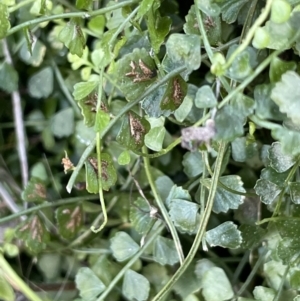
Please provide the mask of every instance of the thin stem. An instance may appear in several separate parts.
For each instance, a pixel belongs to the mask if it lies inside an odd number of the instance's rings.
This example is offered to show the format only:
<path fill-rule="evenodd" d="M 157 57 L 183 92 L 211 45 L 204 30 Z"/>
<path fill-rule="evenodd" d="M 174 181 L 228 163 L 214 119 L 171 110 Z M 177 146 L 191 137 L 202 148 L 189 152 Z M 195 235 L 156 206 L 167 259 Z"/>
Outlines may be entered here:
<path fill-rule="evenodd" d="M 42 16 L 42 17 L 27 21 L 16 26 L 12 28 L 8 31 L 6 36 L 8 36 L 24 28 L 28 27 L 32 25 L 43 23 L 43 22 L 48 21 L 60 19 L 64 19 L 68 18 L 79 17 L 84 18 L 84 19 L 104 14 L 111 11 L 133 4 L 137 2 L 137 0 L 132 0 L 130 1 L 126 1 L 97 10 L 89 12 L 73 12 L 54 15 L 48 16 Z"/>
<path fill-rule="evenodd" d="M 108 218 L 107 215 L 106 207 L 103 193 L 102 182 L 102 177 L 101 150 L 101 141 L 100 134 L 101 133 L 97 132 L 96 139 L 97 140 L 96 147 L 97 151 L 98 171 L 98 179 L 99 193 L 99 197 L 102 210 L 103 217 L 103 221 L 101 225 L 97 228 L 93 225 L 91 227 L 91 231 L 95 232 L 93 233 L 97 233 L 99 232 L 104 228 L 107 223 Z"/>
<path fill-rule="evenodd" d="M 92 227 L 96 227 L 100 221 L 103 217 L 103 211 L 102 213 L 98 215 L 96 219 L 93 221 L 92 226 L 85 231 L 72 242 L 69 246 L 69 248 L 73 248 L 75 246 L 79 245 L 88 237 L 92 234 L 92 230 L 91 229 Z M 118 199 L 118 197 L 114 197 L 110 202 L 108 207 L 107 208 L 107 212 L 108 212 L 113 208 L 116 203 Z"/>
<path fill-rule="evenodd" d="M 192 261 L 198 250 L 206 230 L 206 227 L 210 216 L 217 187 L 218 179 L 220 174 L 223 157 L 226 149 L 226 142 L 221 142 L 219 149 L 218 156 L 216 160 L 215 168 L 212 180 L 212 185 L 210 189 L 206 206 L 203 216 L 200 222 L 199 228 L 192 246 L 182 266 L 180 266 L 173 276 L 169 281 L 154 298 L 152 301 L 161 301 L 170 291 L 176 282 L 182 275 Z"/>
<path fill-rule="evenodd" d="M 17 149 L 19 157 L 21 169 L 22 181 L 23 187 L 27 186 L 28 180 L 28 162 L 26 148 L 26 137 L 25 133 L 23 116 L 22 111 L 23 113 L 21 102 L 21 97 L 19 91 L 13 91 L 11 95 L 12 101 L 14 118 L 16 133 Z M 3 39 L 2 43 L 3 45 L 3 50 L 6 62 L 12 66 L 13 66 L 13 62 L 9 51 L 8 46 L 6 39 Z"/>
<path fill-rule="evenodd" d="M 158 206 L 166 224 L 168 227 L 170 231 L 177 251 L 180 262 L 182 266 L 184 260 L 184 256 L 182 248 L 178 234 L 176 229 L 173 223 L 170 218 L 169 214 L 156 188 L 150 169 L 150 163 L 149 158 L 145 157 L 144 158 L 144 166 L 149 185 L 150 185 L 153 194 L 156 201 L 157 206 Z M 144 147 L 143 148 L 144 152 L 146 152 L 148 148 Z"/>
<path fill-rule="evenodd" d="M 159 226 L 154 232 L 140 249 L 134 256 L 122 269 L 116 276 L 109 284 L 105 291 L 104 291 L 96 301 L 101 301 L 105 300 L 105 299 L 112 290 L 121 279 L 129 268 L 138 260 L 143 253 L 151 244 L 156 238 L 164 228 L 163 226 Z"/>
<path fill-rule="evenodd" d="M 137 6 L 120 25 L 109 41 L 108 43 L 111 49 L 113 46 L 113 44 L 115 40 L 116 40 L 118 36 L 124 29 L 129 21 L 135 16 L 139 9 L 139 6 Z"/>
<path fill-rule="evenodd" d="M 24 0 L 26 1 L 22 1 L 13 6 L 8 9 L 9 13 L 11 13 L 21 8 L 22 7 L 27 5 L 35 1 L 36 0 Z"/>
<path fill-rule="evenodd" d="M 21 292 L 26 296 L 28 300 L 35 301 L 42 301 L 38 295 L 33 291 L 29 287 L 18 275 L 5 259 L 1 253 L 0 254 L 0 265 L 2 272 L 2 276 L 17 290 Z"/>
<path fill-rule="evenodd" d="M 96 136 L 96 147 L 97 157 L 98 173 L 98 177 L 99 197 L 103 215 L 103 221 L 102 223 L 98 229 L 93 225 L 91 226 L 91 230 L 95 233 L 99 232 L 104 228 L 107 223 L 108 218 L 107 215 L 106 207 L 103 193 L 102 182 L 102 171 L 101 150 L 101 145 L 100 128 L 96 128 L 97 133 Z M 97 109 L 98 113 L 101 108 L 101 104 L 103 89 L 103 71 L 104 73 L 103 67 L 100 72 L 100 77 L 98 90 Z"/>
<path fill-rule="evenodd" d="M 259 258 L 255 264 L 246 280 L 239 290 L 236 295 L 236 297 L 241 296 L 247 288 L 248 286 L 251 282 L 254 276 L 256 275 L 257 271 L 261 265 L 265 260 L 269 253 L 266 253 L 266 250 Z"/>
<path fill-rule="evenodd" d="M 199 9 L 196 9 L 196 15 L 198 24 L 201 34 L 205 49 L 209 59 L 210 59 L 211 63 L 213 60 L 213 52 L 211 47 L 207 36 L 206 31 L 203 24 L 201 13 Z M 227 92 L 230 92 L 231 90 L 230 86 L 227 81 L 223 76 L 220 76 L 219 79 L 223 86 Z M 218 95 L 217 96 L 218 98 Z"/>
<path fill-rule="evenodd" d="M 0 195 L 1 199 L 5 202 L 6 206 L 12 211 L 10 212 L 16 213 L 16 214 L 20 212 L 20 208 L 19 208 L 11 195 L 0 181 Z M 21 218 L 24 219 L 26 218 L 22 216 Z"/>
<path fill-rule="evenodd" d="M 273 59 L 275 57 L 279 55 L 283 50 L 281 49 L 275 51 L 260 64 L 249 77 L 248 77 L 238 86 L 233 90 L 221 101 L 217 107 L 219 110 L 223 107 L 233 98 L 241 91 L 247 87 L 257 76 L 261 74 L 261 73 L 270 63 Z M 194 126 L 198 126 L 204 123 L 204 122 L 211 116 L 208 114 L 202 118 L 197 122 L 196 122 Z M 293 38 L 294 41 L 298 34 Z"/>
<path fill-rule="evenodd" d="M 66 88 L 65 82 L 59 69 L 57 66 L 57 65 L 54 60 L 51 60 L 52 67 L 53 67 L 56 78 L 59 85 L 62 91 L 69 102 L 71 106 L 72 106 L 76 116 L 77 117 L 79 118 L 81 115 L 80 110 L 76 102 L 72 96 L 70 92 L 67 87 Z"/>
<path fill-rule="evenodd" d="M 45 208 L 54 207 L 62 205 L 64 205 L 79 202 L 90 200 L 95 200 L 99 198 L 99 196 L 97 195 L 90 195 L 86 196 L 76 197 L 63 199 L 53 202 L 46 202 L 40 205 L 30 208 L 8 216 L 4 217 L 0 219 L 0 224 L 4 223 L 11 220 L 21 217 L 23 215 L 27 215 L 34 212 L 41 210 Z"/>
<path fill-rule="evenodd" d="M 240 45 L 232 54 L 229 58 L 228 60 L 223 67 L 224 69 L 225 70 L 230 67 L 233 62 L 238 55 L 243 52 L 250 43 L 257 29 L 266 19 L 267 18 L 271 8 L 273 1 L 274 0 L 267 0 L 266 6 L 265 7 L 262 11 L 260 16 L 256 19 L 255 23 L 252 25 L 247 34 L 247 35 L 243 41 Z"/>
<path fill-rule="evenodd" d="M 127 112 L 133 107 L 136 105 L 147 96 L 151 94 L 154 91 L 161 85 L 165 83 L 171 79 L 171 78 L 185 70 L 185 67 L 179 67 L 168 74 L 162 79 L 151 86 L 146 90 L 144 94 L 137 99 L 131 102 L 130 102 L 120 110 L 119 114 L 113 119 L 110 122 L 107 126 L 101 133 L 100 139 L 101 138 L 102 139 L 117 121 Z M 70 193 L 77 177 L 84 163 L 94 148 L 96 143 L 96 139 L 95 138 L 85 150 L 80 159 L 76 167 L 71 176 L 66 188 L 69 193 Z"/>
<path fill-rule="evenodd" d="M 273 300 L 274 301 L 278 301 L 280 299 L 281 293 L 287 280 L 287 276 L 289 271 L 291 267 L 291 263 L 289 263 L 286 267 L 284 274 L 283 273 L 282 277 L 278 290 L 277 289 L 276 295 Z"/>
<path fill-rule="evenodd" d="M 241 36 L 240 43 L 242 43 L 242 38 L 246 35 L 247 35 L 251 27 L 252 22 L 254 14 L 257 4 L 258 0 L 252 0 L 247 14 L 246 20 L 244 24 Z"/>

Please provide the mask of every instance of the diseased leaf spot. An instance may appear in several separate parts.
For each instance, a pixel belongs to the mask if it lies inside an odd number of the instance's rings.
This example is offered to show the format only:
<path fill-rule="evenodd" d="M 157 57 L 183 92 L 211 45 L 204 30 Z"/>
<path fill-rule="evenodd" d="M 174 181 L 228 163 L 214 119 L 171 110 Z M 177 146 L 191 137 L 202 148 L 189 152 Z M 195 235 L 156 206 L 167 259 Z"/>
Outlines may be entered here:
<path fill-rule="evenodd" d="M 142 82 L 150 80 L 156 76 L 157 74 L 156 70 L 152 70 L 140 59 L 139 58 L 138 68 L 135 62 L 133 61 L 130 62 L 131 71 L 125 74 L 128 77 L 133 77 L 133 82 L 135 83 Z"/>
<path fill-rule="evenodd" d="M 108 174 L 107 170 L 108 166 L 108 162 L 105 160 L 101 160 L 101 178 L 106 181 L 108 180 Z M 92 157 L 88 159 L 89 164 L 90 163 L 98 177 L 98 160 L 95 158 Z"/>
<path fill-rule="evenodd" d="M 180 105 L 182 103 L 183 95 L 182 91 L 178 78 L 176 78 L 173 82 L 173 96 L 174 102 L 176 105 Z"/>
<path fill-rule="evenodd" d="M 137 144 L 141 143 L 143 134 L 145 133 L 145 129 L 141 122 L 138 118 L 136 118 L 130 113 L 129 112 L 129 117 L 130 133 L 133 138 L 134 136 L 134 139 L 136 143 Z"/>
<path fill-rule="evenodd" d="M 205 18 L 204 23 L 205 30 L 207 31 L 216 26 L 215 22 L 214 21 L 211 16 L 207 16 L 207 18 Z"/>

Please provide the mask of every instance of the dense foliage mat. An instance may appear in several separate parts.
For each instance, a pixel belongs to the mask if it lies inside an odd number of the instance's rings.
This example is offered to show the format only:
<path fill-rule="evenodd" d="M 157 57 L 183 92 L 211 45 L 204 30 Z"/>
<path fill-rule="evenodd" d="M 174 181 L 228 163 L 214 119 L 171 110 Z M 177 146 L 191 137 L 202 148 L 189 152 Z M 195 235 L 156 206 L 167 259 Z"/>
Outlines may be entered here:
<path fill-rule="evenodd" d="M 96 1 L 88 0 L 0 0 L 0 239 L 0 300 L 70 300 L 87 301 L 116 300 L 253 301 L 300 300 L 300 59 L 300 0 L 197 0 L 193 1 L 157 0 Z"/>

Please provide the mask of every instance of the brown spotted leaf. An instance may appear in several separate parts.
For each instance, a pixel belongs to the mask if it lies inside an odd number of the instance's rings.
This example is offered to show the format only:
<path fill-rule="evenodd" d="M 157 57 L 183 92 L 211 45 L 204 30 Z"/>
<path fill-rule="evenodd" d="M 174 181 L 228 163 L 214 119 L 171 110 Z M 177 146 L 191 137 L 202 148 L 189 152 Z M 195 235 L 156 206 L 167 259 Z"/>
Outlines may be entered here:
<path fill-rule="evenodd" d="M 38 202 L 45 201 L 46 199 L 46 189 L 45 184 L 41 179 L 34 177 L 33 176 L 30 180 L 22 193 L 22 199 L 27 202 Z"/>
<path fill-rule="evenodd" d="M 137 150 L 141 148 L 144 144 L 144 141 L 145 135 L 149 132 L 150 128 L 150 124 L 145 118 L 141 117 L 132 111 L 130 111 L 127 116 L 124 117 L 123 122 L 121 128 L 117 137 L 117 141 L 124 146 L 131 150 Z"/>
<path fill-rule="evenodd" d="M 16 238 L 22 240 L 25 245 L 32 253 L 36 254 L 40 252 L 46 247 L 46 243 L 50 240 L 50 236 L 48 231 L 47 230 L 43 221 L 36 215 L 34 215 L 26 220 L 26 221 L 19 226 L 15 233 Z"/>
<path fill-rule="evenodd" d="M 62 206 L 57 209 L 56 212 L 56 216 L 59 233 L 62 237 L 66 239 L 70 239 L 74 238 L 80 229 L 83 223 L 83 214 L 82 209 L 80 205 L 65 205 L 67 206 Z"/>
<path fill-rule="evenodd" d="M 106 153 L 101 153 L 101 171 L 102 189 L 108 191 L 110 187 L 114 185 L 117 179 L 117 175 L 116 170 L 113 163 L 113 160 L 110 154 Z M 97 154 L 92 154 L 85 163 L 86 175 L 86 187 L 88 192 L 93 193 L 99 193 L 98 176 L 98 167 Z"/>
<path fill-rule="evenodd" d="M 173 112 L 180 106 L 183 101 L 183 100 L 187 93 L 187 85 L 186 83 L 180 75 L 177 75 L 169 81 L 165 92 L 160 104 L 160 108 L 163 110 L 169 110 Z"/>

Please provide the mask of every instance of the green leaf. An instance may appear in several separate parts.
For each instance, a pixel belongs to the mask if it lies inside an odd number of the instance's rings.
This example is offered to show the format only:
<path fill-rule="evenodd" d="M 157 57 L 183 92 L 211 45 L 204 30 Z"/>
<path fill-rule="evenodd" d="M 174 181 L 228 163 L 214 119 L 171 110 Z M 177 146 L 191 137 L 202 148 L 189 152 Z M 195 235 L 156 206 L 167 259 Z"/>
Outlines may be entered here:
<path fill-rule="evenodd" d="M 92 92 L 87 96 L 83 98 L 78 100 L 78 106 L 80 107 L 82 116 L 83 116 L 83 121 L 86 126 L 90 127 L 95 125 L 96 115 L 97 101 L 98 97 L 97 93 L 92 90 Z M 81 86 L 81 87 L 76 84 L 74 87 L 75 89 L 73 94 L 75 99 L 75 101 L 77 97 L 81 97 L 81 95 L 83 95 L 92 87 L 88 88 L 88 86 L 82 85 Z M 84 91 L 85 88 L 87 88 L 87 91 Z M 86 84 L 84 83 L 78 83 L 81 84 Z"/>
<path fill-rule="evenodd" d="M 277 254 L 278 258 L 282 261 L 283 264 L 287 265 L 295 260 L 295 255 L 299 254 L 300 242 L 299 238 L 295 239 L 292 239 L 287 237 L 283 237 L 279 242 L 277 246 Z"/>
<path fill-rule="evenodd" d="M 268 48 L 273 49 L 282 49 L 282 50 L 291 48 L 290 47 L 290 42 L 289 42 L 292 38 L 295 32 L 295 31 L 289 22 L 285 22 L 280 24 L 274 22 L 270 20 L 266 22 L 264 27 L 262 27 L 266 32 L 269 36 L 269 42 L 267 46 Z"/>
<path fill-rule="evenodd" d="M 188 191 L 189 190 L 184 190 L 181 186 L 173 185 L 173 186 L 169 192 L 167 196 L 166 201 L 165 201 L 167 206 L 170 207 L 172 200 L 175 199 L 185 200 L 191 202 L 191 197 Z"/>
<path fill-rule="evenodd" d="M 199 281 L 195 276 L 195 271 L 194 273 L 195 267 L 195 262 L 192 262 L 187 268 L 183 274 L 177 281 L 174 286 L 174 290 L 181 298 L 183 300 L 190 295 L 195 292 L 199 292 Z"/>
<path fill-rule="evenodd" d="M 199 68 L 201 63 L 201 52 L 200 37 L 197 35 L 188 35 L 175 33 L 170 35 L 170 36 L 166 43 L 166 55 L 162 63 L 162 65 L 166 72 L 170 72 L 175 69 L 184 66 L 188 69 L 180 75 L 186 80 L 186 75 Z"/>
<path fill-rule="evenodd" d="M 12 287 L 9 283 L 4 277 L 4 275 L 0 275 L 0 296 L 1 300 L 6 301 L 12 301 L 16 300 L 16 295 L 15 297 L 14 291 Z"/>
<path fill-rule="evenodd" d="M 220 301 L 227 300 L 233 298 L 234 294 L 231 284 L 224 271 L 224 270 L 218 267 L 212 267 L 207 271 L 205 272 L 203 276 L 200 280 L 200 285 L 202 289 L 202 294 L 206 301 Z"/>
<path fill-rule="evenodd" d="M 125 17 L 122 12 L 122 8 L 118 8 L 120 9 L 115 9 L 108 12 L 105 15 L 107 21 L 106 22 L 106 27 L 110 30 L 118 28 L 124 21 L 125 19 Z M 108 3 L 108 7 L 109 5 L 113 5 L 115 4 L 113 1 L 109 1 Z M 127 24 L 127 27 L 131 25 L 129 24 Z"/>
<path fill-rule="evenodd" d="M 274 57 L 271 62 L 269 72 L 270 81 L 273 83 L 280 81 L 283 74 L 284 74 L 288 71 L 295 71 L 296 69 L 297 64 L 293 61 L 289 61 L 289 62 L 281 60 L 280 58 L 276 57 Z"/>
<path fill-rule="evenodd" d="M 217 16 L 220 14 L 220 7 L 215 2 L 217 1 L 211 0 L 196 0 L 195 3 L 199 9 L 205 13 L 207 15 L 212 17 Z"/>
<path fill-rule="evenodd" d="M 243 127 L 244 120 L 243 116 L 240 115 L 235 109 L 235 108 L 230 105 L 227 105 L 218 111 L 215 118 L 216 134 L 215 139 L 218 140 L 233 141 L 236 137 L 241 136 L 243 135 L 244 131 L 244 125 Z"/>
<path fill-rule="evenodd" d="M 95 133 L 94 129 L 87 127 L 81 119 L 80 121 L 76 122 L 75 129 L 75 133 L 74 133 L 77 140 L 79 142 L 82 144 L 87 146 L 88 145 L 93 141 L 95 137 Z"/>
<path fill-rule="evenodd" d="M 26 202 L 41 202 L 46 200 L 47 198 L 46 192 L 46 188 L 45 184 L 41 179 L 33 177 L 31 177 L 23 192 L 22 193 L 22 199 Z"/>
<path fill-rule="evenodd" d="M 122 125 L 116 139 L 122 145 L 131 150 L 139 150 L 144 144 L 145 135 L 149 132 L 150 128 L 149 122 L 143 117 L 141 117 L 132 111 L 131 111 L 126 115 L 124 116 Z"/>
<path fill-rule="evenodd" d="M 291 272 L 290 279 L 291 288 L 294 289 L 298 290 L 300 286 L 300 271 L 298 270 Z M 299 295 L 298 297 L 300 297 Z M 295 298 L 294 300 L 296 300 Z"/>
<path fill-rule="evenodd" d="M 129 151 L 125 150 L 119 155 L 118 160 L 118 164 L 121 165 L 126 165 L 130 163 L 131 159 Z"/>
<path fill-rule="evenodd" d="M 81 9 L 89 10 L 93 8 L 92 7 L 93 1 L 91 0 L 76 0 L 76 8 Z"/>
<path fill-rule="evenodd" d="M 175 114 L 174 114 L 177 121 L 182 122 L 183 122 L 190 113 L 194 105 L 193 99 L 191 97 L 187 96 L 186 96 L 183 101 L 179 108 L 175 111 Z"/>
<path fill-rule="evenodd" d="M 186 83 L 181 76 L 178 75 L 173 78 L 168 82 L 167 87 L 160 103 L 160 107 L 162 110 L 166 110 L 171 112 L 172 113 L 182 104 L 183 100 L 187 93 L 187 85 Z"/>
<path fill-rule="evenodd" d="M 213 207 L 213 210 L 215 213 L 226 212 L 230 209 L 238 209 L 239 205 L 243 203 L 244 197 L 240 195 L 232 193 L 218 185 L 218 186 Z M 243 183 L 240 177 L 235 175 L 230 175 L 228 176 L 224 176 L 220 177 L 219 181 L 224 185 L 229 188 L 235 190 L 235 191 L 246 192 L 243 187 Z M 205 179 L 200 181 L 210 190 L 211 184 L 211 179 Z"/>
<path fill-rule="evenodd" d="M 241 138 L 237 138 L 231 143 L 232 155 L 233 159 L 237 162 L 245 162 L 246 160 L 250 160 L 254 158 L 254 157 L 258 155 L 258 149 L 257 144 L 256 142 L 250 143 L 249 142 L 246 137 L 239 137 Z"/>
<path fill-rule="evenodd" d="M 153 4 L 156 1 L 154 0 L 142 0 L 139 6 L 138 12 L 136 18 L 138 19 L 142 17 L 147 14 L 148 11 L 152 8 Z"/>
<path fill-rule="evenodd" d="M 158 118 L 162 116 L 166 116 L 167 117 L 171 114 L 171 110 L 162 110 L 160 105 L 161 101 L 162 100 L 166 90 L 167 85 L 165 84 L 166 85 L 162 85 L 159 87 L 143 100 L 141 105 L 146 114 L 151 118 Z"/>
<path fill-rule="evenodd" d="M 69 108 L 62 110 L 57 113 L 52 117 L 51 122 L 51 130 L 54 136 L 59 137 L 57 138 L 67 137 L 73 134 L 74 132 L 74 112 L 72 108 Z"/>
<path fill-rule="evenodd" d="M 8 93 L 12 93 L 12 92 L 17 90 L 18 88 L 18 81 L 19 79 L 17 71 L 11 65 L 6 62 L 3 62 L 0 67 L 0 88 Z"/>
<path fill-rule="evenodd" d="M 148 280 L 155 289 L 157 293 L 158 292 L 159 292 L 162 287 L 163 287 L 165 283 L 167 283 L 170 277 L 169 276 L 166 267 L 156 263 L 151 263 L 143 267 L 143 274 Z"/>
<path fill-rule="evenodd" d="M 254 97 L 256 105 L 256 114 L 259 118 L 264 119 L 271 119 L 279 121 L 283 120 L 286 117 L 279 110 L 279 109 L 278 105 L 274 103 L 271 98 L 271 93 L 273 86 L 269 84 L 262 84 L 264 85 L 259 85 L 255 86 L 254 93 Z"/>
<path fill-rule="evenodd" d="M 271 93 L 271 97 L 274 101 L 279 107 L 279 108 L 282 113 L 286 113 L 289 118 L 291 118 L 292 122 L 296 125 L 300 125 L 300 105 L 298 101 L 297 101 L 300 97 L 300 89 L 298 88 L 300 85 L 300 76 L 296 72 L 292 71 L 288 71 L 281 76 L 281 81 L 277 83 Z"/>
<path fill-rule="evenodd" d="M 197 226 L 197 222 L 199 206 L 198 204 L 182 199 L 176 198 L 178 199 L 172 199 L 169 206 L 170 208 L 169 214 L 171 218 L 175 225 L 181 232 L 191 234 L 196 230 Z"/>
<path fill-rule="evenodd" d="M 266 28 L 259 27 L 255 32 L 254 37 L 252 43 L 253 47 L 257 49 L 261 49 L 265 48 L 269 45 L 270 41 L 270 35 L 266 29 Z"/>
<path fill-rule="evenodd" d="M 106 21 L 104 16 L 103 15 L 99 15 L 92 18 L 91 19 L 88 23 L 87 25 L 89 29 L 98 35 L 102 35 L 104 30 L 105 24 Z"/>
<path fill-rule="evenodd" d="M 260 244 L 266 233 L 266 230 L 265 230 L 258 226 L 252 225 L 244 224 L 238 229 L 241 231 L 243 240 L 241 246 L 242 249 L 249 250 L 255 248 Z"/>
<path fill-rule="evenodd" d="M 205 273 L 209 270 L 214 267 L 216 267 L 216 265 L 208 259 L 204 258 L 197 261 L 195 268 L 195 274 L 198 279 L 202 279 Z"/>
<path fill-rule="evenodd" d="M 95 131 L 101 133 L 106 127 L 109 123 L 110 119 L 110 115 L 109 113 L 104 111 L 105 110 L 100 109 L 96 114 Z M 100 104 L 103 105 L 103 103 Z"/>
<path fill-rule="evenodd" d="M 154 12 L 154 9 L 150 9 L 148 13 L 147 23 L 148 27 L 149 36 L 150 38 L 151 44 L 155 53 L 158 53 L 163 42 L 170 30 L 172 22 L 171 18 L 167 16 L 161 17 L 159 10 L 157 8 Z"/>
<path fill-rule="evenodd" d="M 171 190 L 174 185 L 173 181 L 167 176 L 161 176 L 157 178 L 155 182 L 156 187 L 163 201 L 165 201 L 168 197 L 169 194 Z"/>
<path fill-rule="evenodd" d="M 272 130 L 272 134 L 273 138 L 281 142 L 283 152 L 292 156 L 296 156 L 296 155 L 300 154 L 300 150 L 298 146 L 300 145 L 300 135 L 299 131 L 296 131 L 288 129 L 283 127 L 282 127 L 277 128 Z"/>
<path fill-rule="evenodd" d="M 210 16 L 203 13 L 202 16 L 203 20 L 203 24 L 205 29 L 208 40 L 211 46 L 217 46 L 222 40 L 222 30 L 221 19 L 219 15 L 217 16 Z M 196 13 L 196 9 L 197 9 L 195 5 L 192 5 L 189 11 L 187 16 L 185 17 L 186 21 L 184 25 L 184 32 L 187 34 L 195 34 L 200 35 L 199 25 L 198 25 Z"/>
<path fill-rule="evenodd" d="M 142 198 L 138 197 L 130 208 L 130 220 L 132 224 L 132 225 L 138 233 L 143 234 L 141 235 L 147 234 L 153 225 L 154 220 L 150 216 L 150 210 L 149 206 L 146 201 Z"/>
<path fill-rule="evenodd" d="M 122 293 L 127 299 L 131 300 L 144 301 L 148 300 L 150 289 L 150 284 L 148 280 L 143 275 L 139 274 L 134 271 L 130 269 L 125 272 L 122 288 Z"/>
<path fill-rule="evenodd" d="M 73 95 L 75 100 L 81 100 L 88 96 L 94 91 L 98 84 L 98 82 L 96 81 L 90 81 L 86 82 L 80 82 L 75 84 L 74 87 Z"/>
<path fill-rule="evenodd" d="M 271 10 L 271 14 L 270 18 L 273 22 L 278 23 L 282 23 L 286 22 L 289 18 L 291 13 L 292 8 L 290 4 L 286 1 L 282 0 L 275 0 L 272 4 Z"/>
<path fill-rule="evenodd" d="M 195 103 L 196 107 L 201 108 L 212 108 L 216 106 L 217 102 L 217 100 L 210 86 L 206 85 L 204 85 L 198 89 L 195 100 Z"/>
<path fill-rule="evenodd" d="M 231 100 L 231 105 L 234 110 L 243 118 L 245 118 L 253 114 L 254 110 L 256 107 L 255 101 L 251 98 L 241 93 L 239 93 L 235 98 Z"/>
<path fill-rule="evenodd" d="M 11 26 L 9 20 L 9 14 L 7 6 L 4 4 L 0 3 L 0 40 L 6 37 L 6 35 Z"/>
<path fill-rule="evenodd" d="M 179 262 L 178 254 L 173 240 L 171 239 L 160 236 L 158 236 L 154 243 L 153 258 L 155 261 L 162 265 L 173 265 Z"/>
<path fill-rule="evenodd" d="M 119 88 L 128 100 L 134 100 L 141 96 L 148 87 L 155 81 L 156 75 L 156 67 L 154 62 L 145 48 L 139 49 L 134 49 L 134 51 L 124 56 L 119 60 L 117 62 L 113 71 L 117 82 L 119 86 Z"/>
<path fill-rule="evenodd" d="M 184 171 L 189 178 L 191 178 L 195 177 L 199 175 L 203 172 L 203 167 L 204 165 L 202 156 L 200 152 L 186 152 L 188 153 L 184 154 L 182 164 L 184 168 Z"/>
<path fill-rule="evenodd" d="M 50 96 L 50 95 L 53 91 L 53 72 L 51 67 L 47 67 L 42 69 L 38 72 L 31 76 L 28 83 L 29 94 L 33 97 L 38 98 L 46 98 Z"/>
<path fill-rule="evenodd" d="M 82 209 L 80 205 L 68 205 L 64 206 L 60 206 L 56 211 L 56 217 L 58 228 L 59 234 L 64 238 L 68 240 L 74 238 L 79 231 L 83 224 L 83 214 Z"/>
<path fill-rule="evenodd" d="M 256 184 L 254 188 L 257 195 L 259 195 L 260 198 L 262 202 L 268 205 L 272 204 L 280 193 L 281 192 L 281 188 L 275 184 L 267 180 L 263 179 L 259 179 L 256 183 Z"/>
<path fill-rule="evenodd" d="M 226 75 L 232 79 L 239 81 L 243 80 L 244 78 L 248 76 L 253 72 L 253 68 L 255 68 L 257 64 L 256 55 L 257 57 L 256 51 L 251 47 L 249 45 L 246 49 L 235 58 L 231 66 L 226 71 Z M 234 51 L 238 48 L 238 45 L 232 45 L 229 49 L 227 53 L 226 57 L 227 61 Z"/>
<path fill-rule="evenodd" d="M 39 40 L 37 40 L 33 45 L 33 46 L 23 43 L 19 52 L 19 56 L 21 60 L 27 64 L 37 67 L 41 65 L 43 63 L 44 59 L 47 49 L 45 45 Z M 29 41 L 30 44 L 34 42 Z M 30 49 L 27 48 L 31 47 L 30 48 Z"/>
<path fill-rule="evenodd" d="M 81 267 L 78 271 L 75 278 L 76 286 L 79 291 L 80 296 L 85 300 L 95 300 L 100 293 L 104 291 L 106 287 L 103 283 L 90 268 L 86 267 Z"/>
<path fill-rule="evenodd" d="M 242 240 L 241 231 L 237 230 L 237 226 L 232 222 L 225 222 L 215 228 L 212 229 L 206 232 L 205 237 L 206 240 L 210 246 L 219 246 L 225 248 L 229 248 L 234 249 L 240 247 Z"/>
<path fill-rule="evenodd" d="M 292 156 L 284 154 L 282 150 L 281 144 L 278 142 L 274 142 L 268 151 L 269 155 L 268 156 L 270 164 L 270 165 L 276 172 L 281 173 L 286 171 L 292 167 L 295 164 L 296 160 Z"/>
<path fill-rule="evenodd" d="M 221 5 L 222 17 L 223 21 L 230 24 L 236 21 L 238 16 L 241 9 L 248 1 L 246 0 L 226 0 L 228 1 L 223 1 L 223 4 Z"/>
<path fill-rule="evenodd" d="M 300 204 L 300 183 L 298 182 L 292 182 L 288 184 L 290 185 L 289 186 L 290 194 L 292 202 L 298 205 Z"/>
<path fill-rule="evenodd" d="M 85 38 L 81 29 L 80 25 L 81 21 L 80 18 L 75 17 L 77 18 L 71 18 L 71 19 L 62 30 L 59 34 L 58 38 L 70 51 L 73 54 L 75 54 L 81 57 L 83 53 L 83 51 L 85 47 Z"/>
<path fill-rule="evenodd" d="M 266 167 L 268 168 L 264 168 L 261 172 L 261 179 L 264 179 L 269 181 L 277 185 L 281 188 L 284 188 L 286 184 L 285 183 L 287 176 L 288 178 L 289 171 L 279 173 L 277 172 L 272 168 L 270 167 Z"/>
<path fill-rule="evenodd" d="M 160 151 L 162 148 L 162 146 L 166 132 L 166 130 L 164 126 L 158 126 L 160 127 L 155 127 L 150 129 L 150 130 L 145 136 L 145 145 L 150 149 L 154 151 Z"/>
<path fill-rule="evenodd" d="M 274 289 L 261 286 L 256 286 L 253 292 L 253 294 L 255 298 L 255 300 L 266 301 L 273 301 L 275 297 L 276 293 Z"/>
<path fill-rule="evenodd" d="M 15 232 L 15 237 L 21 240 L 22 240 L 25 245 L 32 253 L 37 254 L 41 252 L 42 250 L 46 248 L 47 244 L 47 243 L 50 239 L 50 234 L 46 229 L 44 221 L 43 221 L 36 215 L 29 218 L 20 225 Z"/>
<path fill-rule="evenodd" d="M 117 175 L 111 155 L 107 153 L 101 153 L 101 173 L 102 189 L 108 191 L 111 186 L 115 185 L 117 179 Z M 91 155 L 85 163 L 86 175 L 87 191 L 91 193 L 99 193 L 98 178 L 98 168 L 97 155 L 95 154 Z"/>
<path fill-rule="evenodd" d="M 111 241 L 111 245 L 112 255 L 115 257 L 117 261 L 124 261 L 132 257 L 139 249 L 139 245 L 125 232 L 118 232 L 109 240 Z"/>

